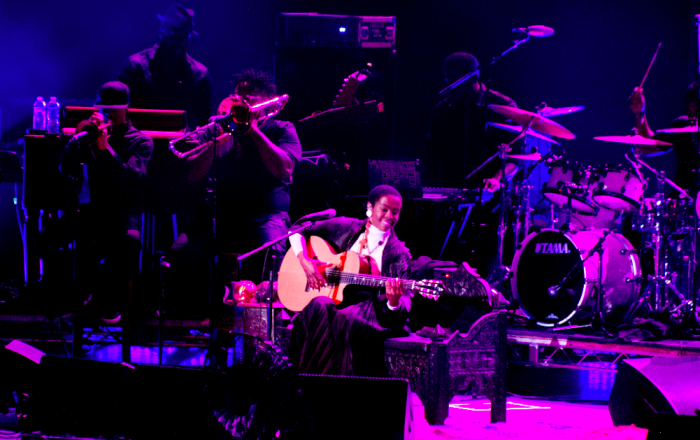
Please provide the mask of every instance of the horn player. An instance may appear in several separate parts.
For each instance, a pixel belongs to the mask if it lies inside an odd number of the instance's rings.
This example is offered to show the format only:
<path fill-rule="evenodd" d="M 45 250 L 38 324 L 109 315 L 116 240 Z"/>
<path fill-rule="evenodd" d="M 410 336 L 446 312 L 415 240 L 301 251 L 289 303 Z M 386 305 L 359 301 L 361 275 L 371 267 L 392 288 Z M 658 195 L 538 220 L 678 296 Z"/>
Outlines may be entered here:
<path fill-rule="evenodd" d="M 233 130 L 234 143 L 227 151 L 221 150 L 217 152 L 218 157 L 215 169 L 217 182 L 216 217 L 216 240 L 219 251 L 246 252 L 286 233 L 291 226 L 289 215 L 290 199 L 290 186 L 294 169 L 301 157 L 302 149 L 294 125 L 290 122 L 278 120 L 274 117 L 265 117 L 265 111 L 254 111 L 249 125 L 245 130 Z M 229 115 L 231 107 L 242 99 L 252 106 L 270 100 L 276 96 L 277 91 L 269 73 L 248 69 L 234 76 L 235 94 L 223 99 L 218 108 L 218 115 Z M 260 283 L 264 257 L 263 252 L 244 261 L 240 278 Z M 174 249 L 184 249 L 186 243 L 193 243 L 192 237 L 186 236 L 198 233 L 194 228 L 186 228 L 173 245 Z M 273 249 L 278 265 L 284 256 L 286 246 L 284 241 Z M 209 130 L 200 139 L 203 143 L 213 139 L 213 130 Z M 231 118 L 218 118 L 222 123 L 229 123 Z"/>

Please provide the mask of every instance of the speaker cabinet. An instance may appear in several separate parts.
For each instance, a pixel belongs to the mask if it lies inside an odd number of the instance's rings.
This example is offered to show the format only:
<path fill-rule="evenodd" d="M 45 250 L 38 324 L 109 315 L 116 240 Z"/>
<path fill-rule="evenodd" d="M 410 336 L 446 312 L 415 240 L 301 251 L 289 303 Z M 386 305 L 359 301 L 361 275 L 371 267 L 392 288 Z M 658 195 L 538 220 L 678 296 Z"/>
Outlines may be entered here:
<path fill-rule="evenodd" d="M 334 439 L 363 440 L 371 438 L 390 439 L 414 439 L 411 391 L 408 381 L 404 379 L 360 377 L 316 375 L 301 374 L 299 378 L 303 396 L 306 403 L 309 416 L 318 440 Z"/>
<path fill-rule="evenodd" d="M 667 438 L 676 433 L 698 432 L 700 423 L 700 357 L 689 357 L 633 359 L 624 361 L 620 366 L 609 400 L 609 409 L 614 426 L 633 425 L 649 429 L 649 438 Z"/>

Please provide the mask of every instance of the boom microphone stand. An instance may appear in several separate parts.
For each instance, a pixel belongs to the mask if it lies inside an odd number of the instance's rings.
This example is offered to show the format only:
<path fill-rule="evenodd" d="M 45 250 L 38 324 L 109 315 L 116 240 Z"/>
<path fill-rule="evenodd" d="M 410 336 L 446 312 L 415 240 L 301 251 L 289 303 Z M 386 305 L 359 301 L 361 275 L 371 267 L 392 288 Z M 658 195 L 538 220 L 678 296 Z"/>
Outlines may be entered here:
<path fill-rule="evenodd" d="M 505 185 L 507 181 L 505 173 L 506 167 L 506 158 L 511 145 L 516 141 L 523 137 L 533 121 L 531 121 L 518 137 L 509 143 L 500 145 L 498 152 L 490 157 L 476 169 L 469 174 L 463 181 L 466 181 L 487 164 L 498 156 L 501 156 L 502 161 L 501 168 L 501 184 L 500 193 L 501 199 L 499 208 L 498 255 L 497 279 L 501 290 L 505 277 L 503 263 L 503 251 L 505 231 L 505 212 L 504 207 Z M 512 30 L 515 32 L 525 33 L 525 38 L 515 40 L 513 45 L 498 55 L 493 57 L 488 66 L 488 71 L 505 55 L 529 40 L 531 36 L 538 37 L 546 37 L 552 35 L 554 31 L 550 28 L 543 26 L 530 26 L 530 27 Z M 478 69 L 465 75 L 443 89 L 439 93 L 440 96 L 446 95 L 471 78 L 479 73 Z M 485 93 L 485 102 L 480 103 L 488 109 L 489 103 L 489 93 Z M 487 74 L 486 85 L 487 83 L 486 91 L 489 91 L 490 75 Z M 484 131 L 489 127 L 485 122 Z M 497 304 L 494 308 L 499 308 Z"/>
<path fill-rule="evenodd" d="M 270 241 L 253 250 L 238 257 L 237 260 L 240 265 L 245 259 L 262 251 L 270 249 L 278 243 L 287 239 L 293 235 L 302 232 L 314 225 L 316 221 L 321 219 L 319 218 L 316 220 L 308 221 L 301 224 L 301 226 L 290 231 L 286 234 Z M 267 340 L 274 343 L 273 338 L 272 324 L 273 306 L 273 295 L 276 264 L 275 264 L 273 255 L 273 260 L 268 273 L 269 278 L 267 310 Z M 335 211 L 333 209 L 333 215 L 335 215 Z"/>

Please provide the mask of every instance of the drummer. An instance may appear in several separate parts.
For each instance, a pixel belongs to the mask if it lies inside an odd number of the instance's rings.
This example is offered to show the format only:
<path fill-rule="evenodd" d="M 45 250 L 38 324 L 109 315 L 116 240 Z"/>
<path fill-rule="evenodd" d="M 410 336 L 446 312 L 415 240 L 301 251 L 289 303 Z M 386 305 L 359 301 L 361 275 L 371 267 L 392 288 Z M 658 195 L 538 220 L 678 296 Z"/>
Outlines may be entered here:
<path fill-rule="evenodd" d="M 475 189 L 481 187 L 488 191 L 496 191 L 500 188 L 501 164 L 498 158 L 492 160 L 470 178 L 464 179 L 497 151 L 497 145 L 510 142 L 515 135 L 492 128 L 486 133 L 486 121 L 506 122 L 503 117 L 489 110 L 487 105 L 494 104 L 517 108 L 516 103 L 509 97 L 488 88 L 479 79 L 479 63 L 472 54 L 464 52 L 450 54 L 445 60 L 443 66 L 444 79 L 450 85 L 471 72 L 477 73 L 453 90 L 448 96 L 434 107 L 430 120 L 428 139 L 422 163 L 423 169 L 422 179 L 425 186 Z M 490 274 L 496 260 L 498 215 L 496 195 L 484 208 L 473 213 L 470 218 L 471 229 L 463 234 L 469 240 L 464 246 L 471 251 L 450 256 L 454 259 L 466 260 L 484 276 Z M 508 162 L 506 166 L 506 175 L 511 176 L 517 169 L 516 164 Z"/>
<path fill-rule="evenodd" d="M 642 88 L 635 88 L 629 99 L 630 107 L 635 116 L 635 126 L 639 135 L 644 137 L 657 139 L 672 143 L 677 160 L 677 169 L 673 181 L 682 188 L 689 190 L 696 194 L 697 176 L 696 171 L 700 162 L 693 140 L 692 133 L 656 133 L 650 128 L 646 112 L 645 99 Z M 697 125 L 698 99 L 698 85 L 694 82 L 686 89 L 685 98 L 686 114 L 679 117 L 672 121 L 668 128 L 679 128 Z"/>
<path fill-rule="evenodd" d="M 487 115 L 487 105 L 494 104 L 517 107 L 515 101 L 504 95 L 488 88 L 479 79 L 479 63 L 471 53 L 457 52 L 446 57 L 443 66 L 444 77 L 447 84 L 451 84 L 469 73 L 476 71 L 475 75 L 453 90 L 449 96 L 435 106 L 431 116 L 427 143 L 423 163 L 423 177 L 425 186 L 460 188 L 465 187 L 477 188 L 482 181 L 487 191 L 495 191 L 499 189 L 501 172 L 500 161 L 494 159 L 468 181 L 463 180 L 468 175 L 496 151 L 495 145 L 512 140 L 512 136 L 502 132 L 489 133 L 488 139 L 484 127 L 488 117 L 501 118 L 491 113 Z M 509 163 L 506 170 L 507 175 L 516 169 L 516 165 Z M 496 135 L 503 138 L 495 139 Z"/>

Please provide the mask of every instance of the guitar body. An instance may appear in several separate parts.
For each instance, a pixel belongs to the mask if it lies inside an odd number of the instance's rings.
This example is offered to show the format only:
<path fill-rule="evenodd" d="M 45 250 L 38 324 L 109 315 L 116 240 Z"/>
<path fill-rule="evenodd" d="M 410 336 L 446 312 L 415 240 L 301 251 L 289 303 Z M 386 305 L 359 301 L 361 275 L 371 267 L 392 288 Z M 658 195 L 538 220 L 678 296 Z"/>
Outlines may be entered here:
<path fill-rule="evenodd" d="M 314 298 L 318 296 L 330 297 L 337 305 L 343 300 L 343 290 L 349 284 L 341 283 L 323 288 L 319 291 L 309 289 L 306 276 L 298 259 L 290 247 L 284 258 L 278 276 L 278 291 L 279 299 L 285 307 L 293 311 L 300 311 Z M 311 236 L 307 241 L 307 252 L 310 257 L 332 265 L 342 271 L 356 274 L 369 273 L 369 266 L 366 260 L 354 252 L 348 251 L 341 253 L 337 253 L 330 243 L 317 236 Z"/>

